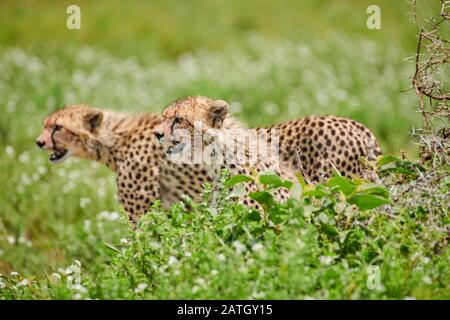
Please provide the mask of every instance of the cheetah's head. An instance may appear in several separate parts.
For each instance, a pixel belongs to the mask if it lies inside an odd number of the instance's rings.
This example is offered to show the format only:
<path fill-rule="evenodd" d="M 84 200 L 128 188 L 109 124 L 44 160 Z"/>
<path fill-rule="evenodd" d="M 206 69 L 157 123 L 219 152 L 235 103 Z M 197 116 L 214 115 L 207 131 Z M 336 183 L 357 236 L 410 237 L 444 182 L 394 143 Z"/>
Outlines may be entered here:
<path fill-rule="evenodd" d="M 102 122 L 103 116 L 102 110 L 79 105 L 70 105 L 49 115 L 44 121 L 44 130 L 36 140 L 36 144 L 43 150 L 51 152 L 50 159 L 51 163 L 61 163 L 71 156 L 87 159 L 99 159 L 100 145 L 97 137 L 97 133 Z"/>
<path fill-rule="evenodd" d="M 163 122 L 155 128 L 154 134 L 160 143 L 164 146 L 167 154 L 171 155 L 179 153 L 185 149 L 186 145 L 190 145 L 192 149 L 196 146 L 195 137 L 200 137 L 203 146 L 211 142 L 211 136 L 207 135 L 213 129 L 220 130 L 228 113 L 229 106 L 224 100 L 216 100 L 201 96 L 194 96 L 175 101 L 166 108 L 163 114 Z"/>

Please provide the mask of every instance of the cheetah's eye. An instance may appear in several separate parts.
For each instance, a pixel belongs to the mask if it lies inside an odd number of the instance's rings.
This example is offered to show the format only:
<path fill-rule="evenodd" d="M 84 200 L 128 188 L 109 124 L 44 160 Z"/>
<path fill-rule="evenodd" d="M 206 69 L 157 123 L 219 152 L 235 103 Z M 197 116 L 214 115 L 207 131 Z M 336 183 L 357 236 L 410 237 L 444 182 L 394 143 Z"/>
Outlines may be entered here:
<path fill-rule="evenodd" d="M 175 131 L 174 130 L 175 125 L 181 122 L 180 118 L 176 117 L 175 117 L 171 125 L 171 132 Z"/>
<path fill-rule="evenodd" d="M 53 128 L 54 131 L 58 131 L 58 130 L 62 129 L 62 126 L 58 125 L 54 125 Z"/>

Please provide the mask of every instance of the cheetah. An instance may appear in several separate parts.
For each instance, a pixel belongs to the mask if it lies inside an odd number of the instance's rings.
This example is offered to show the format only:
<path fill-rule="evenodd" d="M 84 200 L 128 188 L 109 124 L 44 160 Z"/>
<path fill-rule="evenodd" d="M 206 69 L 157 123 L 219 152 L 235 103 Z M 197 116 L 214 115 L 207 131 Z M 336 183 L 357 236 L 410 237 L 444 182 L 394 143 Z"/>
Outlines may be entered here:
<path fill-rule="evenodd" d="M 173 157 L 175 161 L 182 161 L 189 165 L 196 156 L 207 168 L 211 178 L 215 180 L 223 169 L 228 169 L 232 175 L 258 176 L 268 172 L 276 174 L 282 178 L 293 181 L 295 177 L 294 172 L 287 167 L 280 167 L 275 154 L 268 150 L 265 137 L 260 141 L 257 136 L 258 130 L 241 128 L 237 130 L 230 129 L 227 124 L 229 107 L 225 101 L 196 96 L 175 101 L 166 108 L 163 114 L 164 121 L 155 128 L 154 133 L 161 145 L 163 145 L 169 157 Z M 258 191 L 258 184 L 254 181 L 244 182 L 246 194 L 241 197 L 241 202 L 262 211 L 261 207 L 256 201 L 249 197 L 249 193 Z M 281 202 L 289 197 L 289 191 L 285 188 L 280 188 L 274 191 L 274 197 Z M 195 143 L 196 138 L 201 142 Z"/>
<path fill-rule="evenodd" d="M 136 114 L 120 112 L 80 105 L 70 105 L 54 112 L 45 118 L 43 131 L 35 142 L 40 148 L 51 153 L 50 163 L 61 163 L 70 157 L 74 157 L 101 162 L 116 173 L 118 201 L 132 222 L 136 222 L 139 216 L 147 212 L 149 207 L 157 198 L 166 207 L 186 195 L 199 202 L 203 184 L 211 181 L 210 175 L 202 164 L 178 164 L 168 160 L 163 149 L 152 134 L 156 126 L 162 122 L 161 114 L 145 113 Z M 322 117 L 313 116 L 280 124 L 265 128 L 255 128 L 261 135 L 267 131 L 277 129 L 279 133 L 279 149 L 282 165 L 310 176 L 312 181 L 318 181 L 330 175 L 333 166 L 345 176 L 360 175 L 359 157 L 372 159 L 381 153 L 377 141 L 367 128 L 353 120 L 335 117 Z M 228 116 L 223 123 L 231 128 L 244 127 L 240 122 Z M 270 143 L 271 136 L 267 136 Z"/>
<path fill-rule="evenodd" d="M 49 158 L 50 162 L 55 164 L 64 162 L 69 156 L 101 162 L 116 173 L 117 197 L 120 204 L 134 225 L 137 221 L 139 216 L 147 212 L 150 206 L 155 200 L 159 199 L 164 207 L 168 207 L 172 203 L 180 200 L 184 194 L 197 201 L 203 184 L 209 181 L 206 170 L 198 165 L 187 167 L 167 161 L 162 149 L 152 134 L 154 127 L 162 121 L 161 115 L 151 113 L 132 114 L 94 108 L 82 105 L 69 105 L 49 115 L 44 121 L 44 130 L 37 139 L 36 144 L 42 149 L 51 153 Z"/>

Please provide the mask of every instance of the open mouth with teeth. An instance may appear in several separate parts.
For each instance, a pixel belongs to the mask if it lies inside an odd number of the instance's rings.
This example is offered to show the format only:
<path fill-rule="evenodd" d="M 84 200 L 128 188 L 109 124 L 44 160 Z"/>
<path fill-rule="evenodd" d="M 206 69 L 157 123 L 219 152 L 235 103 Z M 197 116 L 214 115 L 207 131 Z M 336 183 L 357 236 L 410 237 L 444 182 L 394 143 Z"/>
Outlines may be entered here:
<path fill-rule="evenodd" d="M 53 163 L 60 163 L 67 159 L 68 157 L 68 150 L 66 149 L 62 149 L 64 150 L 55 150 L 50 156 L 49 160 Z"/>
<path fill-rule="evenodd" d="M 179 153 L 184 149 L 185 145 L 186 144 L 179 141 L 173 141 L 173 145 L 169 147 L 168 148 L 166 153 L 170 155 L 178 154 Z"/>

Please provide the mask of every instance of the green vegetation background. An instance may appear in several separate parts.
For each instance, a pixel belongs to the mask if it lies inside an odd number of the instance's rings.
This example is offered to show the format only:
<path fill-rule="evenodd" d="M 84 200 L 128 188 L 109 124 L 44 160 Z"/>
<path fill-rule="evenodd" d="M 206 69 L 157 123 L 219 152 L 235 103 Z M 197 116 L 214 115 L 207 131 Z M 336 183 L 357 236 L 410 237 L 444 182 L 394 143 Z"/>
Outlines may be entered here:
<path fill-rule="evenodd" d="M 128 235 L 126 224 L 113 213 L 120 211 L 114 200 L 115 187 L 113 174 L 95 163 L 73 160 L 58 166 L 50 166 L 47 155 L 37 149 L 34 142 L 42 127 L 42 121 L 48 113 L 70 103 L 82 103 L 121 110 L 160 112 L 170 101 L 187 95 L 202 94 L 230 101 L 234 114 L 251 125 L 265 125 L 311 114 L 334 114 L 351 117 L 367 125 L 380 139 L 384 152 L 399 155 L 402 151 L 414 157 L 414 149 L 409 133 L 419 122 L 415 97 L 409 89 L 409 78 L 414 66 L 404 60 L 414 54 L 416 43 L 416 27 L 411 20 L 411 9 L 406 1 L 376 0 L 381 9 L 382 30 L 366 29 L 367 7 L 375 1 L 359 0 L 338 1 L 292 0 L 164 1 L 77 1 L 81 8 L 82 30 L 67 30 L 65 9 L 72 1 L 0 1 L 0 182 L 0 273 L 18 272 L 29 277 L 43 277 L 79 259 L 86 270 L 93 270 L 112 258 L 103 243 L 117 243 Z M 438 1 L 420 1 L 420 7 L 425 16 L 439 5 Z"/>

